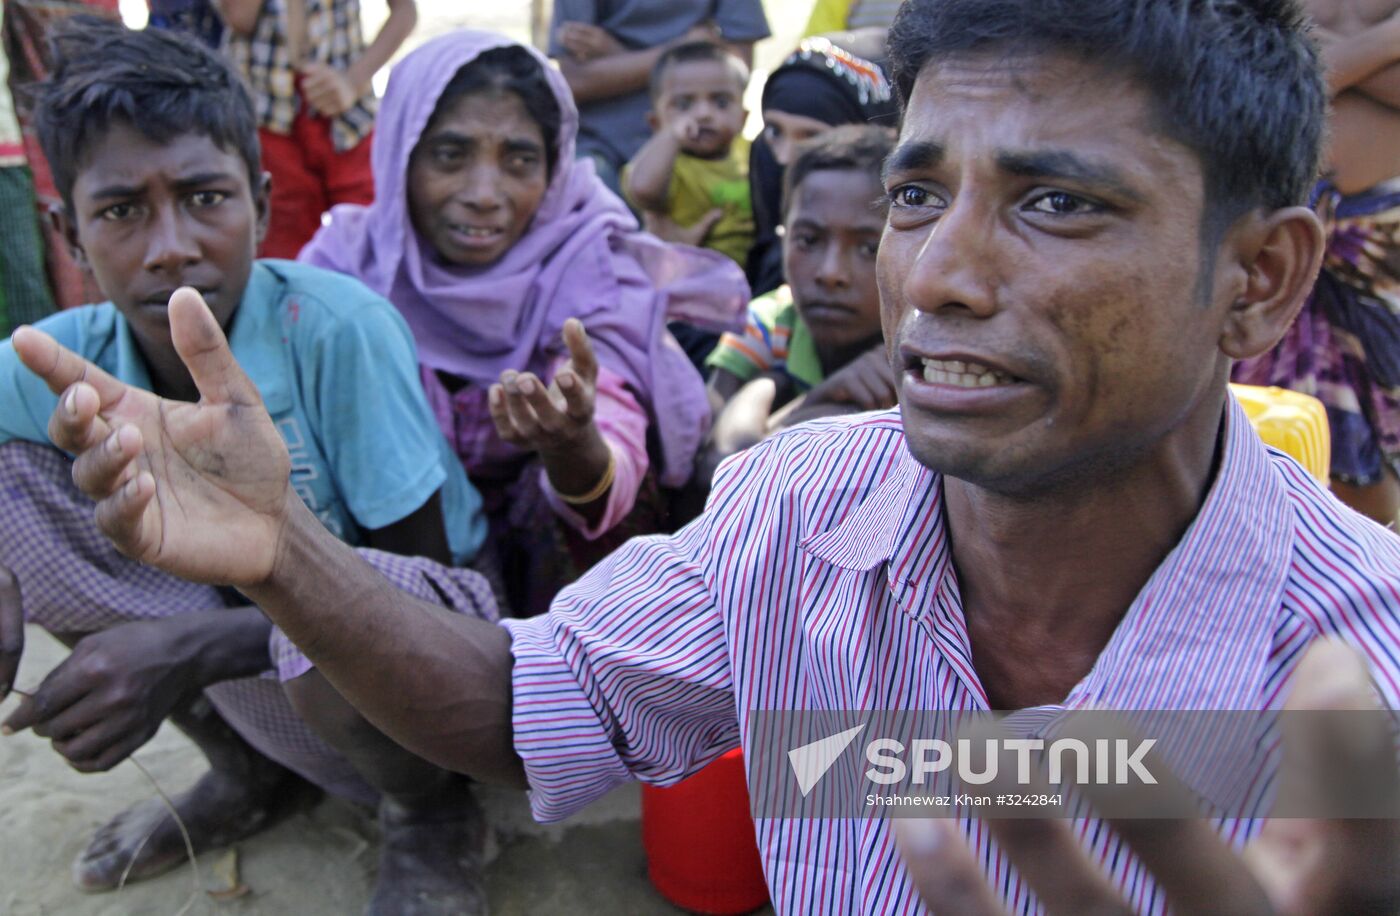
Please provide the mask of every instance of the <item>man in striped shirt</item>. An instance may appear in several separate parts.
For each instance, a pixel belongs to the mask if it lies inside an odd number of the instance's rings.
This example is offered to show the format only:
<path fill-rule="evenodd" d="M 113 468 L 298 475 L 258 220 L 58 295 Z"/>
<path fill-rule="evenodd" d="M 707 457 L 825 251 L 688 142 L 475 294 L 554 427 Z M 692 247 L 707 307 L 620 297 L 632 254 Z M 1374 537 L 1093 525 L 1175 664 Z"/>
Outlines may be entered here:
<path fill-rule="evenodd" d="M 240 586 L 368 719 L 420 756 L 479 778 L 528 785 L 538 818 L 563 818 L 627 778 L 671 783 L 747 739 L 754 710 L 1110 708 L 1213 710 L 1277 708 L 1300 684 L 1322 706 L 1362 702 L 1369 688 L 1359 652 L 1386 707 L 1400 704 L 1400 540 L 1339 504 L 1286 456 L 1264 448 L 1225 389 L 1231 360 L 1263 351 L 1282 334 L 1309 289 L 1323 250 L 1320 224 L 1300 202 L 1316 169 L 1325 98 L 1315 58 L 1292 0 L 1097 0 L 1091 5 L 1047 0 L 909 0 L 891 34 L 905 116 L 885 180 L 892 206 L 879 260 L 885 339 L 898 377 L 900 410 L 796 427 L 722 466 L 706 513 L 676 536 L 635 539 L 561 595 L 548 615 L 499 627 L 451 616 L 398 594 L 317 525 L 284 488 L 286 453 L 210 315 L 191 291 L 170 304 L 176 342 L 205 398 L 199 405 L 170 405 L 123 386 L 31 330 L 14 335 L 16 350 L 63 397 L 50 425 L 56 442 L 80 453 L 74 477 L 99 502 L 99 522 L 123 551 L 183 577 Z M 1245 820 L 1218 833 L 1204 822 L 1043 822 L 979 821 L 909 830 L 902 861 L 888 820 L 760 819 L 756 829 L 775 903 L 782 913 L 920 912 L 923 900 L 939 912 L 1121 911 L 1340 912 L 1394 910 L 1399 890 L 1396 825 L 1301 825 L 1287 854 L 1264 848 L 1247 865 L 1235 853 L 1263 825 Z M 1367 764 L 1360 779 L 1395 783 L 1394 762 L 1337 747 L 1336 761 Z M 1299 668 L 1303 649 L 1327 636 L 1354 648 L 1325 644 Z"/>

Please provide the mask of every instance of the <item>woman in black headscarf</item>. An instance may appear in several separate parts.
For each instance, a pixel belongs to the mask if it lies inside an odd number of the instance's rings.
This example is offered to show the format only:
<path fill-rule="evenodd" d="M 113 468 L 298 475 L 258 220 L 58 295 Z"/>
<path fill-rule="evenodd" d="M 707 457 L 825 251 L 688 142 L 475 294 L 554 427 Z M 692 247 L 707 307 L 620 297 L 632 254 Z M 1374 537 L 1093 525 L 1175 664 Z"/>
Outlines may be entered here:
<path fill-rule="evenodd" d="M 751 148 L 749 181 L 757 235 L 747 263 L 748 277 L 755 297 L 782 285 L 781 246 L 778 235 L 783 169 L 791 158 L 794 145 L 831 127 L 851 123 L 877 123 L 895 127 L 897 111 L 892 89 L 883 67 L 885 30 L 868 29 L 808 38 L 767 78 L 762 97 L 764 132 Z"/>

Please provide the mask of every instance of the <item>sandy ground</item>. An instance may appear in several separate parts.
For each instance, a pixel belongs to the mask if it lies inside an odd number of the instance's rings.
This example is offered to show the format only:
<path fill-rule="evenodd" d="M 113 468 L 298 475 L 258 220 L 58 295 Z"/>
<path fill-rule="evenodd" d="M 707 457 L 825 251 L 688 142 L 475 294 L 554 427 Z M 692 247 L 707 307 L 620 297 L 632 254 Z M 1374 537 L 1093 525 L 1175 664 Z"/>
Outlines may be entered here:
<path fill-rule="evenodd" d="M 127 762 L 108 774 L 84 775 L 70 770 L 45 742 L 27 733 L 0 740 L 0 916 L 176 914 L 192 897 L 189 867 L 109 894 L 87 896 L 72 888 L 68 867 L 95 829 L 126 807 L 155 794 L 140 772 Z M 628 785 L 564 824 L 545 827 L 534 824 L 521 793 L 483 790 L 483 802 L 494 829 L 492 859 L 486 872 L 491 912 L 501 915 L 566 913 L 641 916 L 679 913 L 653 890 L 645 877 L 645 858 L 640 839 L 638 790 Z M 377 826 L 370 815 L 335 801 L 326 801 L 237 846 L 239 874 L 252 893 L 236 901 L 217 903 L 200 896 L 189 913 L 228 916 L 327 916 L 359 913 L 369 895 L 377 864 Z M 420 25 L 405 50 L 443 31 L 464 26 L 497 29 L 524 41 L 530 38 L 529 7 L 523 0 L 512 0 L 495 6 L 448 0 L 419 0 Z M 203 758 L 183 736 L 167 725 L 137 756 L 166 792 L 178 791 L 203 771 Z M 795 45 L 812 0 L 764 0 L 775 37 L 756 46 L 756 72 L 774 66 Z M 31 626 L 19 686 L 32 688 L 63 656 L 64 648 Z M 212 852 L 200 858 L 201 874 L 207 886 L 219 886 L 214 867 L 223 855 Z M 369 34 L 385 14 L 383 0 L 363 0 Z M 746 98 L 755 110 L 762 79 L 755 79 Z M 136 0 L 133 11 L 132 19 L 144 20 L 144 4 Z M 14 700 L 0 705 L 0 717 L 12 709 Z"/>
<path fill-rule="evenodd" d="M 88 896 L 72 888 L 68 868 L 93 831 L 125 807 L 156 794 L 136 767 L 126 762 L 107 774 L 78 775 L 45 742 L 27 733 L 0 739 L 0 914 L 7 916 L 153 914 L 175 914 L 188 902 L 192 891 L 189 867 L 111 893 Z M 483 803 L 494 833 L 486 880 L 491 910 L 497 915 L 567 913 L 639 916 L 678 913 L 647 882 L 639 825 L 639 798 L 636 785 L 619 789 L 565 824 L 543 827 L 532 822 L 522 792 L 483 790 Z M 252 893 L 236 901 L 217 903 L 201 897 L 189 913 L 226 916 L 358 914 L 367 899 L 377 866 L 377 827 L 372 815 L 330 799 L 237 847 L 240 878 Z M 173 793 L 194 780 L 204 767 L 201 755 L 179 732 L 167 726 L 137 756 L 164 790 Z M 18 685 L 32 688 L 66 651 L 39 629 L 32 627 Z M 223 855 L 210 852 L 199 859 L 205 886 L 222 885 L 214 868 Z M 0 704 L 0 715 L 7 715 L 15 701 Z"/>

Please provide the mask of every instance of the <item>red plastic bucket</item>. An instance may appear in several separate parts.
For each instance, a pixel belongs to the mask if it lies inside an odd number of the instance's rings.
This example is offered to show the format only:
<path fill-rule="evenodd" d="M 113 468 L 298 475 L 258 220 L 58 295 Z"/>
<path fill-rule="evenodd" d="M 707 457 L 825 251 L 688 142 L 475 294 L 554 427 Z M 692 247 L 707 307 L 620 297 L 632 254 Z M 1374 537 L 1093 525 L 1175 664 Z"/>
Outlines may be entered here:
<path fill-rule="evenodd" d="M 642 785 L 642 827 L 650 880 L 660 893 L 677 906 L 693 912 L 721 916 L 748 913 L 768 903 L 769 896 L 761 865 L 749 803 L 741 750 L 730 751 L 687 780 L 667 789 Z"/>

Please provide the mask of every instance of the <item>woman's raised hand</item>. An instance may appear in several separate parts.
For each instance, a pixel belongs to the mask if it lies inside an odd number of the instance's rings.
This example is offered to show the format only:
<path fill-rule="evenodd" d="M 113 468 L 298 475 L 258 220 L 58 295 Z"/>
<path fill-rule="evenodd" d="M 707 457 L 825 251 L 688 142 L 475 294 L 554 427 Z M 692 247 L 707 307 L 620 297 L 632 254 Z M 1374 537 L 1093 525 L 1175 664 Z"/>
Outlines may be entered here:
<path fill-rule="evenodd" d="M 562 455 L 579 448 L 598 435 L 593 421 L 598 366 L 595 354 L 581 321 L 571 318 L 565 322 L 562 337 L 571 357 L 560 368 L 548 388 L 533 373 L 508 370 L 502 373 L 499 383 L 491 386 L 488 396 L 489 409 L 499 435 L 507 442 L 546 455 Z"/>
<path fill-rule="evenodd" d="M 263 404 L 258 390 L 236 362 L 221 328 L 198 293 L 184 288 L 173 295 L 168 308 L 172 339 L 202 398 L 198 403 L 173 402 L 121 382 L 31 327 L 17 330 L 12 339 L 19 358 L 61 396 L 48 425 L 53 444 L 78 456 L 72 472 L 76 485 L 97 502 L 96 521 L 123 554 L 189 580 L 240 586 L 256 585 L 269 577 L 275 565 L 281 533 L 296 498 L 289 485 L 289 454 Z"/>

